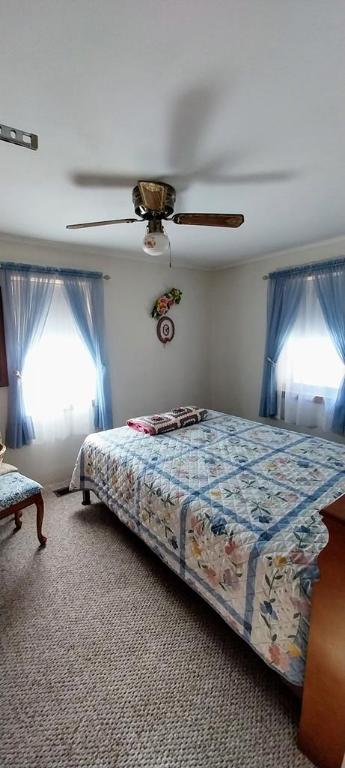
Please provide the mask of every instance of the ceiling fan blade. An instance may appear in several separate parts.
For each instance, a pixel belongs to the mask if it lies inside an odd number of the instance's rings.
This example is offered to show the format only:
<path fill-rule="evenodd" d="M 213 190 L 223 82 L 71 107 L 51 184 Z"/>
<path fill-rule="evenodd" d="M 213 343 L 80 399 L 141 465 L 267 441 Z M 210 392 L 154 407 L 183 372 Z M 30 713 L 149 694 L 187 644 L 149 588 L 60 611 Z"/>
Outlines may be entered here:
<path fill-rule="evenodd" d="M 217 185 L 252 184 L 257 184 L 286 182 L 298 177 L 299 172 L 286 170 L 278 171 L 274 171 L 251 173 L 229 173 L 231 174 L 215 173 L 211 172 L 204 176 L 199 173 L 199 179 L 205 183 L 213 185 Z"/>
<path fill-rule="evenodd" d="M 75 172 L 70 176 L 72 183 L 80 187 L 97 188 L 130 189 L 138 185 L 138 174 L 135 176 L 128 176 L 111 173 L 79 172 Z M 174 187 L 178 191 L 182 191 L 190 184 L 190 178 L 182 174 L 152 173 L 152 169 L 147 175 L 147 177 L 153 176 L 156 181 L 162 183 L 166 182 Z"/>
<path fill-rule="evenodd" d="M 94 227 L 111 225 L 115 224 L 128 223 L 141 222 L 141 219 L 133 218 L 123 218 L 125 219 L 107 220 L 94 222 L 82 223 L 66 225 L 66 229 L 78 229 Z"/>
<path fill-rule="evenodd" d="M 108 188 L 130 189 L 137 184 L 137 176 L 129 176 L 113 173 L 104 173 L 89 171 L 84 172 L 72 172 L 71 179 L 75 185 L 83 187 Z"/>
<path fill-rule="evenodd" d="M 168 186 L 167 188 L 163 182 L 158 183 L 158 182 L 139 180 L 138 184 L 143 202 L 145 208 L 155 211 L 164 211 Z"/>
<path fill-rule="evenodd" d="M 206 213 L 179 213 L 172 216 L 171 220 L 176 224 L 205 226 L 222 227 L 229 227 L 233 228 L 238 227 L 244 222 L 244 216 L 241 214 L 228 214 Z"/>

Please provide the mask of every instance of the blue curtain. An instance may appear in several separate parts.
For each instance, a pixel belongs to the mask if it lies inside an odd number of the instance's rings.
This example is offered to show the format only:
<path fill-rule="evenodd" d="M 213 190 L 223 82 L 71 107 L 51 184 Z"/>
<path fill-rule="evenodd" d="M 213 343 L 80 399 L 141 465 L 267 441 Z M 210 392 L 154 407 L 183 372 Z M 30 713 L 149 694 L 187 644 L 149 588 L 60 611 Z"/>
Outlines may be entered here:
<path fill-rule="evenodd" d="M 318 296 L 323 312 L 325 320 L 327 324 L 335 346 L 343 362 L 345 365 L 345 271 L 344 266 L 340 269 L 333 268 L 331 272 L 322 271 L 314 273 L 314 277 Z M 332 424 L 332 430 L 341 433 L 345 433 L 345 378 L 344 378 L 339 390 L 337 397 Z"/>
<path fill-rule="evenodd" d="M 277 412 L 277 392 L 276 365 L 287 336 L 293 325 L 303 293 L 305 282 L 302 275 L 285 275 L 281 274 L 276 276 L 270 274 L 268 294 L 267 319 L 267 327 L 264 364 L 259 416 L 274 417 Z"/>
<path fill-rule="evenodd" d="M 30 415 L 26 413 L 23 395 L 21 377 L 27 355 L 32 345 L 39 337 L 43 330 L 51 303 L 53 292 L 53 283 L 48 277 L 32 269 L 26 270 L 10 265 L 6 267 L 2 266 L 1 275 L 8 370 L 9 379 L 8 402 L 8 416 L 6 432 L 6 443 L 11 448 L 19 448 L 30 443 L 35 436 L 33 424 Z"/>
<path fill-rule="evenodd" d="M 67 297 L 79 331 L 91 355 L 96 367 L 97 384 L 96 389 L 96 400 L 94 412 L 94 423 L 96 429 L 104 430 L 112 428 L 113 423 L 109 369 L 106 357 L 104 340 L 105 336 L 104 323 L 104 301 L 102 276 L 90 277 L 64 274 L 63 279 Z"/>

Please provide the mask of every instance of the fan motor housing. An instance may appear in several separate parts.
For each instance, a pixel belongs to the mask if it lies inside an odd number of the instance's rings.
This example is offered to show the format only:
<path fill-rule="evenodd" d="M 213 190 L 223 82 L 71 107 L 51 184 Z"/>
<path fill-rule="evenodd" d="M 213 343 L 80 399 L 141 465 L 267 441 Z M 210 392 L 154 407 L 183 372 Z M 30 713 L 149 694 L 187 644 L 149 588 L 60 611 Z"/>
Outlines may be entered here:
<path fill-rule="evenodd" d="M 162 191 L 164 199 L 164 204 L 162 208 L 154 209 L 145 205 L 139 185 L 136 185 L 133 189 L 132 196 L 135 212 L 138 216 L 148 220 L 156 218 L 166 218 L 172 214 L 174 210 L 174 206 L 176 198 L 176 190 L 170 185 L 162 182 L 158 182 L 148 182 L 156 187 L 160 187 Z"/>

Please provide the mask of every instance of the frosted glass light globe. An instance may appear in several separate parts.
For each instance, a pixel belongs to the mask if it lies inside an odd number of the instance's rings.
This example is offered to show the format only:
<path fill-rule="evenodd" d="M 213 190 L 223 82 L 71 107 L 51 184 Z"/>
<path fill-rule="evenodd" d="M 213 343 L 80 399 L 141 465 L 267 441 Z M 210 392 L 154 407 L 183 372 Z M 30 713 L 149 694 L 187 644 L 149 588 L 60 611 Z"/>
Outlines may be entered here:
<path fill-rule="evenodd" d="M 145 236 L 143 242 L 143 248 L 144 252 L 151 255 L 158 256 L 162 255 L 168 250 L 169 246 L 169 239 L 167 235 L 163 232 L 148 232 Z"/>

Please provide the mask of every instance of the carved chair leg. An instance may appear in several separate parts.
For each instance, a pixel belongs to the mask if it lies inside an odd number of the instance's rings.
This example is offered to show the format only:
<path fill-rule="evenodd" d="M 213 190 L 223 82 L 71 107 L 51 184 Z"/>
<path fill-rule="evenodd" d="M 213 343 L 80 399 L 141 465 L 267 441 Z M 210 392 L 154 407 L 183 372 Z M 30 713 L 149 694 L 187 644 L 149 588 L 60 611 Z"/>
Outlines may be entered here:
<path fill-rule="evenodd" d="M 15 526 L 18 531 L 22 526 L 22 521 L 21 519 L 22 515 L 22 511 L 17 511 L 14 516 L 15 518 Z"/>
<path fill-rule="evenodd" d="M 82 492 L 83 497 L 82 504 L 83 505 L 90 505 L 91 502 L 90 497 L 90 490 L 85 490 L 85 488 Z"/>
<path fill-rule="evenodd" d="M 37 511 L 37 534 L 39 541 L 41 545 L 45 545 L 47 538 L 42 533 L 42 527 L 44 512 L 44 502 L 42 496 L 39 496 L 35 502 Z"/>

